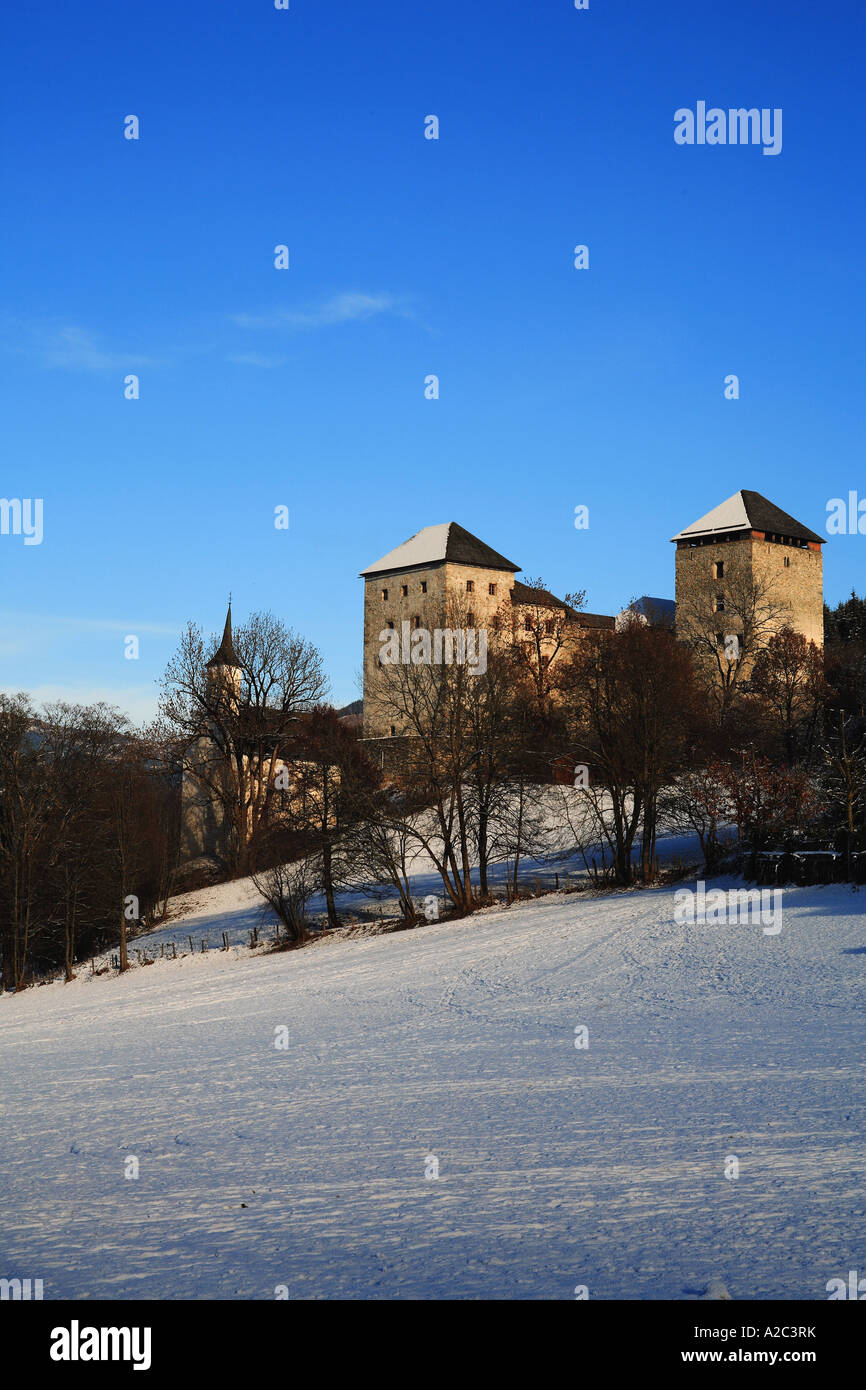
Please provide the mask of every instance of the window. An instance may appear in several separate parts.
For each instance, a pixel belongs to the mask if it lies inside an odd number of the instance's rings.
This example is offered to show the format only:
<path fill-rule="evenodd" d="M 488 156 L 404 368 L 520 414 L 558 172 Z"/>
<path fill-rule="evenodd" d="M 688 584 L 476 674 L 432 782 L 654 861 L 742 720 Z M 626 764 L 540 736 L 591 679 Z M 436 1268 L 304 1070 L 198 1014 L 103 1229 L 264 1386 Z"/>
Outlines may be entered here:
<path fill-rule="evenodd" d="M 474 581 L 470 579 L 466 581 L 466 592 L 470 593 L 474 592 Z"/>
<path fill-rule="evenodd" d="M 387 601 L 388 597 L 388 592 L 389 594 L 388 588 L 383 588 L 381 592 L 383 601 Z"/>
<path fill-rule="evenodd" d="M 395 738 L 396 734 L 396 726 L 392 724 L 390 727 L 390 736 Z"/>
<path fill-rule="evenodd" d="M 395 625 L 393 621 L 390 620 L 386 622 L 386 629 L 393 630 Z"/>
<path fill-rule="evenodd" d="M 408 596 L 408 585 L 404 584 L 405 585 L 401 585 L 401 596 L 404 597 Z"/>
<path fill-rule="evenodd" d="M 420 616 L 415 615 L 413 619 L 413 625 L 415 629 L 419 629 L 421 626 L 421 621 Z"/>
<path fill-rule="evenodd" d="M 467 614 L 467 626 L 470 628 L 474 628 L 474 614 L 471 610 Z"/>
<path fill-rule="evenodd" d="M 715 634 L 717 647 L 724 647 L 724 634 L 719 632 Z"/>
<path fill-rule="evenodd" d="M 422 594 L 427 594 L 427 581 L 422 581 L 420 586 Z"/>
<path fill-rule="evenodd" d="M 545 632 L 548 634 L 552 634 L 555 629 L 555 624 L 553 619 L 547 619 L 545 622 Z"/>
<path fill-rule="evenodd" d="M 488 592 L 490 596 L 495 596 L 497 591 L 497 584 L 495 582 L 488 584 Z"/>
<path fill-rule="evenodd" d="M 716 561 L 713 565 L 713 577 L 716 579 L 720 579 L 724 578 L 724 561 Z"/>
<path fill-rule="evenodd" d="M 784 566 L 789 568 L 790 564 L 790 557 L 785 555 L 784 560 Z"/>
<path fill-rule="evenodd" d="M 715 600 L 714 611 L 719 612 L 725 612 L 725 596 L 722 594 L 716 596 Z"/>

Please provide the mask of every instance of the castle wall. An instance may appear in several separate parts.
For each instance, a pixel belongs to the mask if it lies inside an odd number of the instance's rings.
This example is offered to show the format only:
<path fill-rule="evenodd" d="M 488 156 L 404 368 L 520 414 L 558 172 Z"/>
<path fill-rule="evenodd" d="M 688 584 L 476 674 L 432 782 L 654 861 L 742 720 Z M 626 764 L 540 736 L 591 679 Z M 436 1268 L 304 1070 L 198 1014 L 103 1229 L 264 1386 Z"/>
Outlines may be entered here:
<path fill-rule="evenodd" d="M 777 626 L 788 625 L 818 646 L 823 647 L 823 598 L 822 557 L 820 547 L 814 543 L 808 548 L 766 540 L 763 533 L 754 532 L 730 539 L 708 538 L 699 545 L 677 545 L 676 560 L 677 637 L 683 641 L 687 635 L 686 625 L 688 609 L 701 601 L 709 608 L 717 595 L 727 595 L 743 583 L 760 582 L 769 586 L 768 600 L 783 607 Z M 729 610 L 718 614 L 718 631 L 726 635 L 737 631 L 737 620 Z M 714 578 L 714 564 L 724 562 L 724 577 Z"/>
<path fill-rule="evenodd" d="M 445 562 L 394 573 L 369 576 L 365 579 L 363 677 L 364 702 L 363 735 L 365 740 L 391 737 L 392 724 L 398 737 L 404 732 L 397 726 L 397 717 L 381 699 L 386 676 L 379 664 L 382 643 L 380 635 L 390 621 L 399 635 L 404 621 L 414 628 L 416 618 L 420 619 L 419 626 L 431 632 L 448 625 L 448 616 L 465 618 L 471 612 L 475 629 L 485 628 L 498 608 L 508 600 L 515 576 L 509 571 Z M 491 584 L 497 588 L 494 596 L 488 592 Z M 467 581 L 471 581 L 474 589 L 467 591 Z"/>
<path fill-rule="evenodd" d="M 772 581 L 774 590 L 788 607 L 792 615 L 791 626 L 808 640 L 823 648 L 823 558 L 820 546 L 804 549 L 763 540 L 755 542 L 753 548 L 753 567 L 756 576 Z"/>

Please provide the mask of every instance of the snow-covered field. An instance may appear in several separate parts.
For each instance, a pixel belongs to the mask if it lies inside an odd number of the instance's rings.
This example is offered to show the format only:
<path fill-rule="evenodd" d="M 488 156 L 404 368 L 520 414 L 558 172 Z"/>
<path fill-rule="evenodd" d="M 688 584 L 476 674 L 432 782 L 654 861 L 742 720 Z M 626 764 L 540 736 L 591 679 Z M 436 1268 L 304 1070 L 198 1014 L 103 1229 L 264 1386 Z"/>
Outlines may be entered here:
<path fill-rule="evenodd" d="M 2 1073 L 0 1277 L 43 1278 L 45 1298 L 272 1298 L 282 1284 L 291 1298 L 572 1298 L 578 1284 L 596 1298 L 692 1298 L 718 1277 L 735 1298 L 826 1299 L 826 1281 L 866 1267 L 863 1041 L 864 895 L 844 886 L 785 890 L 783 930 L 773 937 L 754 925 L 675 927 L 673 891 L 561 896 L 366 941 L 331 939 L 294 954 L 210 953 L 0 999 Z M 199 907 L 195 928 L 256 909 L 230 884 L 234 905 Z M 575 1028 L 589 1028 L 589 1049 L 575 1048 Z M 728 1156 L 739 1158 L 739 1178 L 724 1177 Z M 139 1159 L 138 1179 L 124 1177 L 129 1155 Z"/>

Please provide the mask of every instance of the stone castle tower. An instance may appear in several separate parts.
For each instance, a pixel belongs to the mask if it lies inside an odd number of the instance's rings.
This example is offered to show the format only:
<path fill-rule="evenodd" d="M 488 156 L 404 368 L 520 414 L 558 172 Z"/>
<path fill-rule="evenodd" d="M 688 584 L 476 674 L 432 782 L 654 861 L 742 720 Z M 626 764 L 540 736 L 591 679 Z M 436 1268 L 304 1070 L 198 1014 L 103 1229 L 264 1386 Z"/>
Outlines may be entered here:
<path fill-rule="evenodd" d="M 382 705 L 381 633 L 392 627 L 399 636 L 421 627 L 431 632 L 448 624 L 448 614 L 459 613 L 467 628 L 486 629 L 494 616 L 505 608 L 519 624 L 540 606 L 568 617 L 575 630 L 593 627 L 614 628 L 614 618 L 574 611 L 549 592 L 532 588 L 514 578 L 521 568 L 453 521 L 426 527 L 360 573 L 364 581 L 363 734 L 364 739 L 396 738 L 403 732 L 392 723 L 394 715 Z"/>
<path fill-rule="evenodd" d="M 443 626 L 449 608 L 457 607 L 466 612 L 468 625 L 482 627 L 511 590 L 520 567 L 503 556 L 454 522 L 426 527 L 360 573 L 365 582 L 364 615 L 363 702 L 364 739 L 392 736 L 391 715 L 379 706 L 381 632 L 393 626 L 399 634 L 403 623 L 408 622 L 411 630 L 421 627 L 431 631 Z"/>
<path fill-rule="evenodd" d="M 750 586 L 770 596 L 780 611 L 778 625 L 786 624 L 823 648 L 822 538 L 753 490 L 741 490 L 672 538 L 676 546 L 676 582 L 677 636 L 686 639 L 689 617 L 699 607 L 717 615 L 719 635 L 735 632 L 737 621 L 731 614 L 733 594 L 741 594 Z"/>

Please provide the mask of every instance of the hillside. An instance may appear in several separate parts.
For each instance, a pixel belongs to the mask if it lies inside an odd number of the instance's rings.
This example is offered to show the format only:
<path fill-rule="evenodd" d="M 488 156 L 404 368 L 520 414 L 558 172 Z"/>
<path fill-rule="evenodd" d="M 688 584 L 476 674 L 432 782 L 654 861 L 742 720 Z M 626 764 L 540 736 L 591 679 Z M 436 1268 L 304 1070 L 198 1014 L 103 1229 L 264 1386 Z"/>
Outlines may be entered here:
<path fill-rule="evenodd" d="M 293 1298 L 570 1298 L 579 1283 L 595 1298 L 690 1298 L 721 1277 L 734 1298 L 821 1299 L 827 1280 L 862 1265 L 863 1118 L 862 1003 L 866 937 L 861 894 L 836 886 L 786 891 L 784 929 L 775 937 L 752 927 L 674 927 L 671 891 L 558 896 L 394 935 L 322 942 L 305 951 L 272 956 L 211 952 L 114 976 L 36 989 L 0 1000 L 0 1043 L 5 1058 L 0 1153 L 5 1190 L 3 1274 L 44 1278 L 46 1297 L 271 1299 L 278 1284 Z M 722 1176 L 729 1154 L 741 1160 L 738 1180 Z M 589 1050 L 574 1048 L 577 1025 L 589 1027 Z M 123 1177 L 128 1155 L 140 1160 L 138 1180 Z M 439 1179 L 424 1178 L 429 1155 L 439 1160 Z M 273 1045 L 280 1027 L 288 1029 L 286 1051 Z"/>

